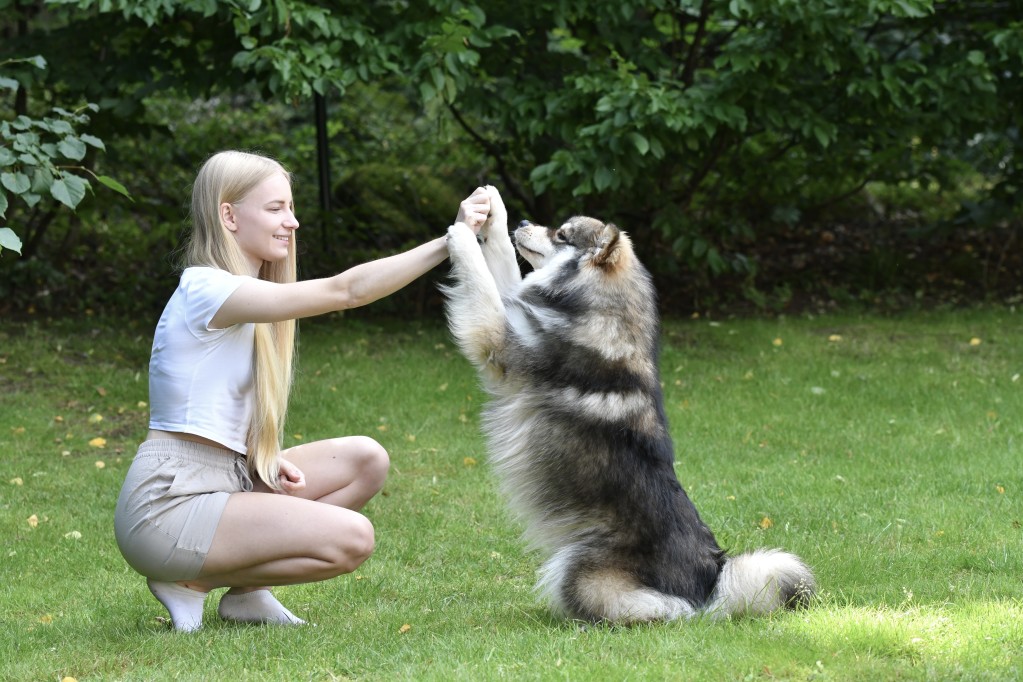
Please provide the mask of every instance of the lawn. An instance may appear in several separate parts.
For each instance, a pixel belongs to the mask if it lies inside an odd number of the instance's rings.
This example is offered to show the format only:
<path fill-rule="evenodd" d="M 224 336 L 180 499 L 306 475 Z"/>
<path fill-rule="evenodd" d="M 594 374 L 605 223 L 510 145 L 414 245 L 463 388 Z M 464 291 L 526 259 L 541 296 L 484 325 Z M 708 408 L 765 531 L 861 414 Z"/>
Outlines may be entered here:
<path fill-rule="evenodd" d="M 236 626 L 219 620 L 209 599 L 204 630 L 191 636 L 172 633 L 161 608 L 119 555 L 112 536 L 112 514 L 121 481 L 146 426 L 150 324 L 0 322 L 0 678 L 13 680 L 167 679 L 206 680 L 563 680 L 1003 680 L 1023 677 L 1023 311 L 1000 308 L 884 317 L 840 316 L 747 320 L 670 320 L 664 324 L 661 370 L 681 481 L 722 544 L 734 550 L 779 546 L 801 555 L 816 570 L 822 593 L 810 610 L 728 622 L 695 621 L 622 628 L 554 620 L 531 591 L 538 558 L 525 552 L 488 471 L 477 421 L 484 395 L 440 323 L 380 322 L 337 316 L 301 326 L 298 376 L 285 443 L 355 433 L 374 435 L 391 453 L 392 472 L 383 492 L 365 509 L 377 531 L 377 551 L 355 574 L 327 582 L 278 589 L 282 602 L 316 626 L 296 629 Z"/>

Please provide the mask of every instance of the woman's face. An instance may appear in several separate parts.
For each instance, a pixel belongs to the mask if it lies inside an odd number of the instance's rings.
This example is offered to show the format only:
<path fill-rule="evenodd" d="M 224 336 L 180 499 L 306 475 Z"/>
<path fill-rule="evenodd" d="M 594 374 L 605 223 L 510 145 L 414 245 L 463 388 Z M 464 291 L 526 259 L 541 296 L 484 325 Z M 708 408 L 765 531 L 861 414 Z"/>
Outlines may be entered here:
<path fill-rule="evenodd" d="M 253 275 L 257 274 L 264 261 L 278 261 L 287 257 L 294 232 L 299 226 L 294 210 L 291 186 L 286 176 L 281 173 L 275 173 L 258 184 L 241 200 L 233 204 L 225 203 L 220 206 L 221 218 L 227 228 L 233 233 L 238 244 L 253 268 Z"/>

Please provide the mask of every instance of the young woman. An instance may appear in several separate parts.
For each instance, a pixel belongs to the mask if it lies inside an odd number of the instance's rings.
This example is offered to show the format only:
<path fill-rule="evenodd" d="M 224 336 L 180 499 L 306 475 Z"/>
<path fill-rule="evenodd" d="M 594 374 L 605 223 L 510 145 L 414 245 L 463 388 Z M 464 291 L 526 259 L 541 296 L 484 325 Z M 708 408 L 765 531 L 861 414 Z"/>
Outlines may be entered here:
<path fill-rule="evenodd" d="M 115 511 L 115 534 L 121 552 L 169 612 L 175 629 L 189 632 L 201 628 L 204 599 L 211 588 L 228 587 L 217 610 L 227 620 L 298 625 L 304 623 L 276 600 L 267 587 L 323 580 L 354 571 L 374 550 L 373 525 L 357 511 L 382 488 L 390 464 L 386 451 L 371 438 L 354 435 L 279 449 L 290 389 L 296 319 L 367 304 L 395 292 L 442 262 L 448 256 L 444 235 L 401 254 L 358 265 L 334 277 L 296 282 L 296 221 L 289 173 L 272 158 L 227 150 L 210 157 L 197 174 L 192 193 L 192 231 L 182 276 L 156 327 L 150 366 L 150 429 L 127 474 Z M 478 230 L 490 210 L 486 189 L 478 188 L 459 205 L 456 219 Z"/>

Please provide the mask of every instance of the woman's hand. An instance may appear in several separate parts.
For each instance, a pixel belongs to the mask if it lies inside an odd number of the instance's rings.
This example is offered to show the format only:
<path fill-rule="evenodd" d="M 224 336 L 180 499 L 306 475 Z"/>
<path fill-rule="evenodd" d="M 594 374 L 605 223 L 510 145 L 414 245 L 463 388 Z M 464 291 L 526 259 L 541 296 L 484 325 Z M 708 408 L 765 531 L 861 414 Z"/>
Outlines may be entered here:
<path fill-rule="evenodd" d="M 280 458 L 280 472 L 278 481 L 280 485 L 282 494 L 293 494 L 303 489 L 306 484 L 303 472 L 295 465 L 287 460 Z"/>
<path fill-rule="evenodd" d="M 490 199 L 488 191 L 483 187 L 478 187 L 472 194 L 461 202 L 454 222 L 461 222 L 465 224 L 478 234 L 486 220 L 490 210 Z"/>

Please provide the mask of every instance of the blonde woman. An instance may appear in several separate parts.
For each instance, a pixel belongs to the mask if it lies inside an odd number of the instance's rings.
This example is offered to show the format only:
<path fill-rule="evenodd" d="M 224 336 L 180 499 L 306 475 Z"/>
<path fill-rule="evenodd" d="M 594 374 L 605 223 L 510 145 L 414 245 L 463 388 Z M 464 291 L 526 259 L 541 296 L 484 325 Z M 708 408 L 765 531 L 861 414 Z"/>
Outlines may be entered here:
<path fill-rule="evenodd" d="M 372 438 L 357 436 L 331 439 L 279 450 L 291 383 L 295 319 L 361 306 L 394 293 L 447 258 L 444 235 L 401 254 L 358 265 L 334 277 L 296 282 L 296 221 L 289 173 L 276 161 L 260 155 L 227 150 L 210 157 L 197 174 L 192 193 L 192 231 L 181 278 L 156 327 L 150 366 L 150 429 L 127 474 L 115 511 L 115 536 L 127 563 L 146 578 L 149 589 L 168 610 L 175 630 L 192 631 L 201 627 L 205 595 L 214 588 L 230 587 L 220 600 L 217 613 L 226 620 L 299 625 L 305 623 L 276 600 L 267 587 L 323 580 L 354 571 L 374 549 L 374 527 L 358 510 L 382 488 L 390 464 L 386 451 Z M 456 219 L 478 230 L 490 210 L 486 189 L 479 188 L 459 205 Z"/>

